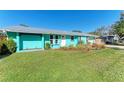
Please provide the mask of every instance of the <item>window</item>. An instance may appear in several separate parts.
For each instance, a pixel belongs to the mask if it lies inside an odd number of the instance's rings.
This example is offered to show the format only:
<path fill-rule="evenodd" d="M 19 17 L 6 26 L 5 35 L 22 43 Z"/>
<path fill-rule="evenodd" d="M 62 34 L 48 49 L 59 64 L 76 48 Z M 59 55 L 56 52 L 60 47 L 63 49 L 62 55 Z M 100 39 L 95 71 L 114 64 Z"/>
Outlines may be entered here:
<path fill-rule="evenodd" d="M 50 35 L 50 44 L 53 44 L 53 35 Z"/>
<path fill-rule="evenodd" d="M 53 39 L 53 35 L 50 35 L 50 39 Z"/>
<path fill-rule="evenodd" d="M 71 41 L 74 41 L 74 36 L 71 36 Z"/>
<path fill-rule="evenodd" d="M 62 36 L 62 39 L 65 39 L 65 36 Z"/>
<path fill-rule="evenodd" d="M 58 39 L 58 35 L 57 36 L 56 34 L 55 39 Z"/>
<path fill-rule="evenodd" d="M 55 44 L 58 44 L 58 35 L 56 35 L 55 38 Z"/>
<path fill-rule="evenodd" d="M 59 37 L 58 35 L 50 35 L 50 44 L 58 44 L 58 43 L 59 39 L 58 41 Z"/>

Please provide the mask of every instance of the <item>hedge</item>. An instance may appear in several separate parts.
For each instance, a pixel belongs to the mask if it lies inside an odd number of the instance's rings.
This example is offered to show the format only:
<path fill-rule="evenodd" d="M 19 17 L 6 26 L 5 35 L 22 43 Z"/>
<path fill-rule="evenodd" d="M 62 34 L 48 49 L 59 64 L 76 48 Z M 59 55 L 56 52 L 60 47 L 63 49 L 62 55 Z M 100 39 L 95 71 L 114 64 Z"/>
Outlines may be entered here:
<path fill-rule="evenodd" d="M 15 44 L 14 40 L 10 39 L 6 40 L 7 39 L 0 41 L 0 55 L 11 54 L 15 52 L 16 52 L 16 42 Z"/>

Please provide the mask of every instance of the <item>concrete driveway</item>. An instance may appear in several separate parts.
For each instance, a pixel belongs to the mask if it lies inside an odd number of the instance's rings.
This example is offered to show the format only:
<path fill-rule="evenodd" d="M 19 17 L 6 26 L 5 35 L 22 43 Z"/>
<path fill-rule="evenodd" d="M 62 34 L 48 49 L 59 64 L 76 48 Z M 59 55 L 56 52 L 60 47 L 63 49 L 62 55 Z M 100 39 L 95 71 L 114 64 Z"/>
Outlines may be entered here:
<path fill-rule="evenodd" d="M 109 48 L 113 48 L 124 49 L 124 46 L 114 45 L 104 45 Z"/>

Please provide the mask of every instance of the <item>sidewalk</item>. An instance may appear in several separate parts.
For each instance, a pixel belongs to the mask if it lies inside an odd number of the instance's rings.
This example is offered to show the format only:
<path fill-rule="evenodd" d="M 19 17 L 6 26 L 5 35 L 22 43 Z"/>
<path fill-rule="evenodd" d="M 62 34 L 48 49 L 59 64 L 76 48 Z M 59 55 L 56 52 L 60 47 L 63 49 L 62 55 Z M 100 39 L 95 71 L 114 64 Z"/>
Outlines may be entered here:
<path fill-rule="evenodd" d="M 109 48 L 113 48 L 124 49 L 124 46 L 114 45 L 104 45 Z"/>
<path fill-rule="evenodd" d="M 24 52 L 28 52 L 39 51 L 43 51 L 45 49 L 32 49 L 28 50 L 22 50 L 17 53 Z"/>

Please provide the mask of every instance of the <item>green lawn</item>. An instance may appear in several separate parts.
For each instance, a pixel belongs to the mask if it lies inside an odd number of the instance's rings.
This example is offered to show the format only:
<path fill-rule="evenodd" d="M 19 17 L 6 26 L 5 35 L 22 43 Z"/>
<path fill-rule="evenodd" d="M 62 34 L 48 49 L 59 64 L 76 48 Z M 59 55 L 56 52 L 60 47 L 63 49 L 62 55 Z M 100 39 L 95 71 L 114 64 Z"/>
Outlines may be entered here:
<path fill-rule="evenodd" d="M 68 51 L 52 50 L 35 52 L 31 52 L 17 53 L 13 54 L 10 56 L 3 59 L 0 63 L 0 81 L 49 81 L 68 81 L 72 82 L 77 81 L 124 81 L 124 50 L 104 49 L 102 50 L 98 50 L 85 53 L 81 51 Z"/>

